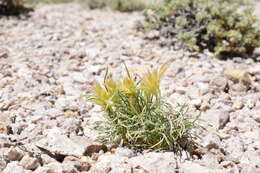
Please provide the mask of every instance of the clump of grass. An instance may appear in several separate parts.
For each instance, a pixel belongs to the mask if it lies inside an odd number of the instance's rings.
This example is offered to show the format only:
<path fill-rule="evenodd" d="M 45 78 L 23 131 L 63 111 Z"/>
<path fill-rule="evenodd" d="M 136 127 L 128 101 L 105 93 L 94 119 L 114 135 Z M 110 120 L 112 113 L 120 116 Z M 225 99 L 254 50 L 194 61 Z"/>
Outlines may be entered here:
<path fill-rule="evenodd" d="M 181 46 L 190 50 L 200 51 L 207 49 L 215 53 L 218 57 L 222 57 L 222 55 L 235 56 L 242 56 L 246 57 L 254 52 L 255 48 L 260 47 L 260 28 L 256 18 L 253 14 L 252 8 L 243 0 L 216 0 L 212 1 L 208 0 L 165 0 L 165 3 L 158 4 L 145 14 L 146 22 L 145 27 L 148 29 L 160 30 L 160 37 L 166 38 L 169 46 L 180 44 Z"/>
<path fill-rule="evenodd" d="M 126 68 L 127 75 L 122 80 L 118 81 L 109 76 L 107 71 L 103 84 L 96 83 L 93 88 L 93 94 L 89 99 L 90 101 L 95 103 L 102 107 L 107 116 L 107 120 L 99 122 L 95 129 L 103 133 L 101 140 L 106 143 L 122 144 L 139 149 L 148 149 L 156 151 L 163 151 L 168 150 L 181 151 L 183 141 L 192 141 L 195 137 L 192 129 L 197 126 L 197 119 L 187 116 L 185 106 L 178 105 L 176 109 L 173 109 L 172 106 L 165 101 L 161 94 L 160 85 L 161 80 L 169 64 L 164 64 L 158 69 L 146 72 L 140 79 L 136 79 Z"/>

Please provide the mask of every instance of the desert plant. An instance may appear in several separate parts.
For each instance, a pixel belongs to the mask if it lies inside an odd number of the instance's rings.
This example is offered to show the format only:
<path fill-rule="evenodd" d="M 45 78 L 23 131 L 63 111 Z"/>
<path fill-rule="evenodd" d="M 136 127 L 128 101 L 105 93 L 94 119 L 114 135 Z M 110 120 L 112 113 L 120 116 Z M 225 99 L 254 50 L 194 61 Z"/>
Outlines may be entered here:
<path fill-rule="evenodd" d="M 0 3 L 3 4 L 7 5 L 8 6 L 18 6 L 23 4 L 24 2 L 24 0 L 0 0 Z"/>
<path fill-rule="evenodd" d="M 52 4 L 67 3 L 76 2 L 79 0 L 39 0 L 41 1 L 37 0 L 26 0 L 26 3 L 30 5 L 35 6 L 39 4 Z M 81 0 L 84 1 L 86 0 Z"/>
<path fill-rule="evenodd" d="M 206 0 L 166 0 L 165 2 L 154 7 L 145 13 L 146 23 L 146 28 L 160 30 L 160 36 L 169 39 L 171 44 L 181 43 L 185 47 L 194 50 L 200 51 L 204 49 L 208 49 L 218 55 L 248 55 L 252 54 L 255 48 L 260 46 L 260 29 L 255 16 L 253 16 L 252 9 L 248 6 L 241 6 L 246 2 L 239 0 L 235 1 L 225 0 L 216 0 L 212 1 Z"/>
<path fill-rule="evenodd" d="M 129 72 L 126 67 L 127 75 L 121 81 L 117 81 L 106 74 L 104 80 L 103 86 L 98 83 L 97 82 L 93 88 L 93 95 L 88 99 L 91 101 L 101 106 L 106 113 L 107 117 L 107 121 L 103 121 L 99 122 L 95 129 L 105 133 L 100 138 L 103 142 L 110 143 L 122 143 L 131 147 L 142 149 L 149 149 L 158 151 L 165 150 L 171 150 L 180 151 L 183 141 L 192 141 L 195 136 L 192 130 L 197 124 L 196 117 L 194 119 L 186 115 L 186 107 L 183 105 L 178 105 L 175 110 L 162 98 L 160 87 L 160 82 L 168 65 L 164 64 L 158 70 L 149 71 L 139 80 L 135 80 L 133 76 Z"/>
<path fill-rule="evenodd" d="M 106 0 L 87 0 L 83 2 L 91 9 L 102 8 L 106 7 Z"/>
<path fill-rule="evenodd" d="M 18 15 L 22 13 L 27 13 L 32 10 L 32 9 L 24 7 L 25 0 L 0 0 L 0 15 Z"/>
<path fill-rule="evenodd" d="M 114 10 L 116 10 L 124 12 L 128 12 L 142 10 L 146 7 L 145 3 L 144 3 L 140 0 L 88 0 L 84 2 L 88 3 L 87 4 L 91 9 L 98 8 L 108 7 Z"/>
<path fill-rule="evenodd" d="M 143 10 L 145 7 L 146 9 L 146 2 L 145 4 L 143 0 L 40 0 L 42 1 L 34 0 L 27 0 L 29 4 L 38 5 L 36 4 L 43 3 L 61 3 L 74 2 L 78 2 L 84 4 L 82 5 L 86 5 L 91 9 L 102 8 L 107 7 L 113 9 L 111 10 L 115 10 L 123 12 L 129 12 Z"/>
<path fill-rule="evenodd" d="M 107 0 L 110 1 L 108 4 L 109 7 L 115 10 L 117 10 L 125 12 L 135 11 L 142 10 L 145 8 L 145 4 L 142 1 L 138 0 Z"/>

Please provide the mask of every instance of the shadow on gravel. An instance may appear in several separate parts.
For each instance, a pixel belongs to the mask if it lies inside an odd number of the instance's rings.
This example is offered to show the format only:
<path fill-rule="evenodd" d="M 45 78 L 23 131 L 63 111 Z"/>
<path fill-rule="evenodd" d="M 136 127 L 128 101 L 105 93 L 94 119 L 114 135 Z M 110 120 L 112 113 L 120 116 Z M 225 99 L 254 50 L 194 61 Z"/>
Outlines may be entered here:
<path fill-rule="evenodd" d="M 20 17 L 18 16 L 22 15 L 26 17 L 27 17 L 31 16 L 28 14 L 33 11 L 34 11 L 33 8 L 26 7 L 22 6 L 8 6 L 4 4 L 0 4 L 0 17 L 5 16 L 15 16 Z"/>
<path fill-rule="evenodd" d="M 260 62 L 260 53 L 256 52 L 258 53 L 254 53 L 250 55 L 237 55 L 237 56 L 233 54 L 226 54 L 217 56 L 218 59 L 223 60 L 234 60 L 236 63 L 237 61 L 243 63 L 241 62 L 245 62 L 243 61 L 247 59 L 251 59 L 255 62 Z"/>

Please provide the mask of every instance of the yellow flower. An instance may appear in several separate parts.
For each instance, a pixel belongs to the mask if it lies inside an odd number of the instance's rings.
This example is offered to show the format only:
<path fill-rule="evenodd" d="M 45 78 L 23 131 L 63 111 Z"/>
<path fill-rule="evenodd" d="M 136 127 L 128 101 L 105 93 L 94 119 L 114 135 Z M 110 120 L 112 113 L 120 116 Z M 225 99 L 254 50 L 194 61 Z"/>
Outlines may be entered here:
<path fill-rule="evenodd" d="M 110 100 L 111 96 L 106 90 L 107 89 L 102 88 L 99 83 L 96 83 L 93 88 L 94 95 L 90 100 L 99 105 L 105 108 L 106 107 L 109 100 Z"/>
<path fill-rule="evenodd" d="M 153 71 L 149 71 L 145 74 L 141 83 L 141 89 L 144 91 L 148 98 L 152 98 L 150 97 L 155 96 L 157 97 L 160 96 L 160 82 L 163 75 L 167 69 L 169 64 L 170 63 L 164 63 L 160 68 Z"/>
<path fill-rule="evenodd" d="M 136 93 L 136 89 L 135 82 L 132 78 L 128 77 L 126 77 L 123 79 L 122 86 L 122 91 L 126 93 L 127 94 L 134 94 Z"/>
<path fill-rule="evenodd" d="M 114 79 L 110 78 L 109 78 L 105 80 L 105 86 L 108 92 L 112 93 L 116 91 L 117 90 L 119 85 L 118 84 Z"/>
<path fill-rule="evenodd" d="M 90 98 L 90 100 L 97 104 L 101 106 L 105 109 L 110 109 L 112 104 L 118 102 L 118 97 L 116 97 L 116 93 L 118 90 L 119 85 L 115 80 L 111 79 L 107 79 L 105 82 L 104 87 L 103 87 L 98 83 L 95 84 L 93 88 L 93 92 L 94 94 L 92 98 Z"/>

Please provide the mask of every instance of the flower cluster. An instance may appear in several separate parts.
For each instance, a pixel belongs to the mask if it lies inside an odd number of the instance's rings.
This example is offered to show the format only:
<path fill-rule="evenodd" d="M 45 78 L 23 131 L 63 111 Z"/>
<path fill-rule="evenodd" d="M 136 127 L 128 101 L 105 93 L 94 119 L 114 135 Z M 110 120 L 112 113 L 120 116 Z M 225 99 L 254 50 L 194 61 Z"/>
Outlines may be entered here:
<path fill-rule="evenodd" d="M 136 80 L 129 72 L 127 68 L 126 69 L 128 75 L 120 81 L 117 81 L 110 77 L 108 77 L 108 71 L 105 76 L 103 85 L 96 83 L 93 88 L 93 95 L 88 99 L 91 101 L 101 106 L 107 114 L 107 121 L 103 122 L 99 122 L 95 129 L 99 130 L 106 135 L 100 137 L 104 142 L 115 143 L 120 143 L 137 148 L 157 150 L 179 150 L 181 147 L 178 141 L 189 140 L 193 138 L 193 133 L 191 133 L 191 129 L 196 126 L 196 120 L 187 116 L 185 111 L 184 106 L 180 106 L 175 110 L 167 103 L 163 99 L 161 95 L 160 84 L 163 75 L 167 69 L 169 64 L 167 62 L 158 69 L 152 71 L 148 71 L 140 80 Z"/>

